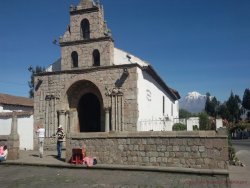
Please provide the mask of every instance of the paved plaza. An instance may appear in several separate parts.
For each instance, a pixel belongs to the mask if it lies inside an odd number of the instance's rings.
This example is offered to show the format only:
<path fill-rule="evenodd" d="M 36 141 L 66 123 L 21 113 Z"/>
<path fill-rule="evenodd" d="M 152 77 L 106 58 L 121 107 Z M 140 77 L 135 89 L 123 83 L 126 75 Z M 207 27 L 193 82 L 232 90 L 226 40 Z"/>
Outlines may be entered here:
<path fill-rule="evenodd" d="M 29 187 L 42 188 L 47 187 L 62 188 L 66 187 L 83 188 L 137 188 L 215 188 L 248 188 L 249 186 L 250 161 L 249 140 L 244 140 L 242 141 L 236 141 L 233 143 L 237 153 L 237 155 L 246 166 L 247 167 L 229 166 L 229 171 L 230 179 L 226 177 L 225 172 L 216 171 L 218 173 L 209 173 L 205 171 L 192 169 L 185 171 L 188 169 L 175 168 L 145 167 L 141 168 L 120 166 L 104 165 L 98 164 L 93 168 L 87 168 L 82 165 L 74 165 L 67 163 L 63 160 L 56 159 L 56 151 L 45 151 L 44 158 L 38 158 L 38 151 L 21 151 L 19 160 L 9 161 L 1 163 L 0 180 L 1 184 L 0 185 L 1 188 L 25 188 Z M 65 153 L 63 151 L 63 157 L 65 157 Z"/>
<path fill-rule="evenodd" d="M 192 187 L 203 188 L 211 188 L 215 187 L 224 188 L 230 187 L 227 177 L 224 175 L 214 175 L 206 174 L 206 172 L 192 170 L 192 173 L 185 173 L 185 170 L 175 168 L 171 170 L 157 167 L 145 168 L 135 168 L 137 167 L 126 168 L 123 166 L 108 166 L 99 164 L 92 168 L 87 168 L 82 165 L 74 165 L 67 163 L 63 160 L 56 160 L 56 151 L 45 151 L 44 158 L 38 158 L 38 151 L 22 151 L 20 154 L 20 159 L 13 161 L 7 161 L 0 166 L 1 169 L 0 174 L 1 188 L 25 188 L 29 187 L 42 188 L 47 187 L 62 188 L 66 187 L 83 188 L 90 188 L 94 187 L 99 188 L 165 188 L 187 188 Z M 62 156 L 66 156 L 64 152 Z"/>
<path fill-rule="evenodd" d="M 246 139 L 242 140 L 233 140 L 232 143 L 236 151 L 236 155 L 245 166 L 246 167 L 236 166 L 229 166 L 230 178 L 230 180 L 234 182 L 231 187 L 232 188 L 249 188 L 250 186 L 250 179 L 249 181 L 250 175 L 250 139 Z"/>
<path fill-rule="evenodd" d="M 227 182 L 225 176 L 215 176 L 184 174 L 180 174 L 160 172 L 131 171 L 113 170 L 100 170 L 82 169 L 60 168 L 41 167 L 33 166 L 19 166 L 13 165 L 9 166 L 5 165 L 1 167 L 0 176 L 1 188 L 16 188 L 14 187 L 23 188 L 31 187 L 38 188 L 51 187 L 58 188 L 70 187 L 77 188 L 90 188 L 94 187 L 107 188 L 139 188 L 137 187 L 146 188 L 179 188 L 198 187 L 196 188 L 218 187 L 222 188 L 227 187 Z"/>

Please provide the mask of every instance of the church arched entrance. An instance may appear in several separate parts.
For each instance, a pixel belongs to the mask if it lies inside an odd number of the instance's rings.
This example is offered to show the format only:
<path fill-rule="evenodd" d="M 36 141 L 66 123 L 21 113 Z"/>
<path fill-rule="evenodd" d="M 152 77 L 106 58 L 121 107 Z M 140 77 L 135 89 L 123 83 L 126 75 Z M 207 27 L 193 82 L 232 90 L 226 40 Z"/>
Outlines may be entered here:
<path fill-rule="evenodd" d="M 101 130 L 101 112 L 99 99 L 93 94 L 91 93 L 86 93 L 88 94 L 84 94 L 80 99 L 77 110 L 78 111 L 78 115 L 80 127 L 80 132 L 100 132 Z"/>
<path fill-rule="evenodd" d="M 71 85 L 71 86 L 67 91 L 67 95 L 69 107 L 69 111 L 72 112 L 70 117 L 72 121 L 71 120 L 70 128 L 72 132 L 101 132 L 105 131 L 104 117 L 105 115 L 103 105 L 103 99 L 99 89 L 93 82 L 86 80 L 80 80 Z"/>

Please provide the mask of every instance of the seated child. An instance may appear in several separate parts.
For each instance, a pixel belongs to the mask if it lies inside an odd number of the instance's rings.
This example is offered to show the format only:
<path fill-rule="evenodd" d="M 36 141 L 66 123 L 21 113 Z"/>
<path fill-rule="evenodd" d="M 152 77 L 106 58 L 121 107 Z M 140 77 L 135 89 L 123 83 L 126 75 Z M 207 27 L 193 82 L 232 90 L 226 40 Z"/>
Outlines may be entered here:
<path fill-rule="evenodd" d="M 0 146 L 0 155 L 4 154 L 3 153 L 3 146 Z"/>
<path fill-rule="evenodd" d="M 88 168 L 89 167 L 90 167 L 97 164 L 97 161 L 95 157 L 85 157 L 83 160 L 83 164 L 86 164 Z"/>
<path fill-rule="evenodd" d="M 6 144 L 3 148 L 3 152 L 4 153 L 0 154 L 0 162 L 5 161 L 7 158 L 8 152 Z"/>

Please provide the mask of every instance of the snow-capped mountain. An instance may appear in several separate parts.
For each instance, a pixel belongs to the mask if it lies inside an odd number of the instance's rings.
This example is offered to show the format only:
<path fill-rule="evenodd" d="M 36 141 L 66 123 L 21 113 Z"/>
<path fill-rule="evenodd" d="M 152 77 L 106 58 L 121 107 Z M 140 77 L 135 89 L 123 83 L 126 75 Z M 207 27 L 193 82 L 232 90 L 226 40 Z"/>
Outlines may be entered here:
<path fill-rule="evenodd" d="M 203 95 L 195 91 L 191 92 L 189 92 L 188 95 L 181 99 L 179 102 L 180 109 L 184 109 L 190 112 L 194 113 L 198 113 L 204 111 L 205 107 L 206 99 L 206 95 Z"/>

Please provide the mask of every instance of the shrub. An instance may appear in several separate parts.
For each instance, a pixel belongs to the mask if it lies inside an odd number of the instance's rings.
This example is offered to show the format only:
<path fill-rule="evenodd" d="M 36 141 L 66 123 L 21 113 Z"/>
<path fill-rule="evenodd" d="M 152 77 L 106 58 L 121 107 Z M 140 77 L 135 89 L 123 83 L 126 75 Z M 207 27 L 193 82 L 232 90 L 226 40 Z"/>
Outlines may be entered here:
<path fill-rule="evenodd" d="M 200 112 L 199 117 L 200 130 L 212 130 L 211 121 L 209 120 L 209 116 L 205 113 L 201 113 Z"/>
<path fill-rule="evenodd" d="M 230 164 L 234 164 L 235 162 L 239 161 L 239 160 L 236 155 L 236 153 L 231 141 L 231 137 L 229 134 L 228 139 L 228 152 L 229 162 Z"/>
<path fill-rule="evenodd" d="M 177 123 L 175 124 L 174 124 L 172 129 L 174 130 L 172 131 L 176 131 L 187 130 L 187 129 L 186 125 L 185 125 L 181 123 Z"/>

